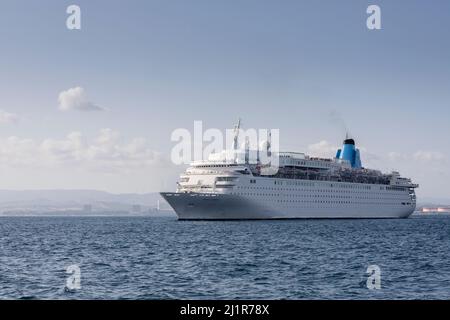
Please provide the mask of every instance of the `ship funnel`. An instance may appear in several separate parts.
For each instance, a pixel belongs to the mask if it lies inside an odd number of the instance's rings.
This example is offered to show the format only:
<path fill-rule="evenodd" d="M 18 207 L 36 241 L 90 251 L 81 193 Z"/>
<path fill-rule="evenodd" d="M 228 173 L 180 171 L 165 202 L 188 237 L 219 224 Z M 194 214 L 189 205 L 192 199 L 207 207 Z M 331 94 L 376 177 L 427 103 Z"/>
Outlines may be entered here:
<path fill-rule="evenodd" d="M 336 158 L 349 161 L 352 167 L 355 168 L 362 168 L 361 164 L 360 155 L 359 149 L 356 148 L 354 139 L 348 138 L 348 136 L 347 135 L 345 140 L 344 140 L 342 149 L 338 149 L 336 154 Z"/>

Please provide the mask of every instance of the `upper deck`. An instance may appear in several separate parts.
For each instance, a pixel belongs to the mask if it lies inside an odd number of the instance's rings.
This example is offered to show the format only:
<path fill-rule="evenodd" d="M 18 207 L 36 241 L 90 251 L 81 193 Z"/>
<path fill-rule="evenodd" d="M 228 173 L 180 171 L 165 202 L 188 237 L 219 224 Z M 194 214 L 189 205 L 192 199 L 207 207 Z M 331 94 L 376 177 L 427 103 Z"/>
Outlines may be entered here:
<path fill-rule="evenodd" d="M 250 150 L 246 146 L 245 150 L 237 149 L 237 139 L 232 150 L 225 150 L 219 153 L 210 154 L 207 160 L 193 162 L 182 177 L 181 183 L 187 184 L 187 180 L 194 181 L 187 176 L 199 175 L 203 177 L 196 180 L 197 185 L 204 183 L 213 184 L 222 177 L 245 175 L 255 177 L 317 181 L 322 181 L 385 185 L 394 188 L 418 188 L 417 184 L 412 183 L 410 179 L 402 177 L 398 172 L 384 173 L 378 170 L 368 169 L 362 166 L 359 149 L 355 148 L 355 140 L 346 138 L 342 148 L 337 150 L 336 156 L 332 158 L 313 157 L 300 152 L 271 152 L 270 142 L 263 144 L 266 149 Z M 262 152 L 270 156 L 265 161 L 270 163 L 261 163 L 260 156 Z"/>
<path fill-rule="evenodd" d="M 238 177 L 242 175 L 256 177 L 318 181 L 340 182 L 366 184 L 376 184 L 390 186 L 400 188 L 417 188 L 418 184 L 413 184 L 410 179 L 401 177 L 399 173 L 394 171 L 388 174 L 380 172 L 382 171 L 363 168 L 353 168 L 348 161 L 340 159 L 330 159 L 310 157 L 302 153 L 297 153 L 283 152 L 279 154 L 279 166 L 277 171 L 273 174 L 266 174 L 261 170 L 264 166 L 259 163 L 253 164 L 239 161 L 217 160 L 219 159 L 193 162 L 180 179 L 180 183 L 186 185 L 194 183 L 197 185 L 208 182 L 209 186 L 224 177 Z M 202 176 L 202 178 L 195 179 L 191 179 L 192 176 Z"/>

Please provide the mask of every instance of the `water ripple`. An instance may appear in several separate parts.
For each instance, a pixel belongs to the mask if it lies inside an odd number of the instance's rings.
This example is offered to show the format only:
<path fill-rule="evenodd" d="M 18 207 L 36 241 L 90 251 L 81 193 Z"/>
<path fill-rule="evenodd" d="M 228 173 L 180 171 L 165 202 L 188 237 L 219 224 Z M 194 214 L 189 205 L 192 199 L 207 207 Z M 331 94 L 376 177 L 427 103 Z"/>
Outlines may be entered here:
<path fill-rule="evenodd" d="M 397 220 L 322 220 L 199 222 L 178 221 L 174 218 L 36 217 L 0 217 L 0 298 L 13 299 L 450 299 L 450 216 L 431 216 Z M 373 263 L 381 267 L 382 290 L 368 290 L 366 268 Z M 81 290 L 66 288 L 67 266 L 77 264 L 81 271 Z"/>

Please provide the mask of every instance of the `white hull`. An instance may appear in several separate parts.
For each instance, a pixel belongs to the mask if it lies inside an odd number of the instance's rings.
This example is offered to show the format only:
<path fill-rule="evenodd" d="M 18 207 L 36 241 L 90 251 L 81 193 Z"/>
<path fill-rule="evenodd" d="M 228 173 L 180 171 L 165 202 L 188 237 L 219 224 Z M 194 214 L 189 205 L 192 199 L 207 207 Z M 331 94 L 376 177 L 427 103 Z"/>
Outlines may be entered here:
<path fill-rule="evenodd" d="M 312 204 L 304 203 L 293 205 L 289 202 L 280 202 L 262 201 L 243 196 L 227 194 L 193 193 L 160 193 L 164 198 L 174 209 L 180 220 L 224 220 L 257 219 L 297 219 L 301 218 L 312 219 L 322 218 L 324 219 L 347 218 L 408 218 L 413 212 L 416 205 L 404 205 L 400 204 L 396 205 L 382 206 L 374 204 L 360 204 L 356 206 L 352 204 L 344 204 L 338 205 L 331 203 L 327 204 L 317 203 Z"/>

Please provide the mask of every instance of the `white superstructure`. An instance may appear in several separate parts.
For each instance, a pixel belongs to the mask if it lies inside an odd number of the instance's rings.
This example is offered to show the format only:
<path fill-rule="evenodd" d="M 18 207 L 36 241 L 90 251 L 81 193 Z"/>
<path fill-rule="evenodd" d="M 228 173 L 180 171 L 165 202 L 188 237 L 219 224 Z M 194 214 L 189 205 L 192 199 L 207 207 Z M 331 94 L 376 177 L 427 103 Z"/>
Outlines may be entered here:
<path fill-rule="evenodd" d="M 180 219 L 274 219 L 297 218 L 405 218 L 412 214 L 416 205 L 415 189 L 418 185 L 412 183 L 410 179 L 402 178 L 397 171 L 387 175 L 375 170 L 364 169 L 360 166 L 359 151 L 355 149 L 353 139 L 345 139 L 343 151 L 339 150 L 335 159 L 313 158 L 301 153 L 279 153 L 279 172 L 274 175 L 263 175 L 259 166 L 237 161 L 211 160 L 193 163 L 181 176 L 176 193 L 160 193 L 173 208 Z"/>

